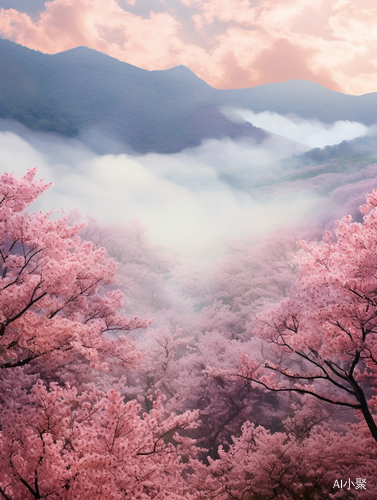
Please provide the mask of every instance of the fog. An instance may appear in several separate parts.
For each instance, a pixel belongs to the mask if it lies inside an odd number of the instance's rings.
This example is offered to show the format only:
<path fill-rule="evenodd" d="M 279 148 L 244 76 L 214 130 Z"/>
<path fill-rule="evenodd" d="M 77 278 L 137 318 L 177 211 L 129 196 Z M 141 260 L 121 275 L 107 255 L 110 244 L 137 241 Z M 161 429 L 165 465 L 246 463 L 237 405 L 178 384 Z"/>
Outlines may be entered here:
<path fill-rule="evenodd" d="M 337 121 L 331 124 L 324 123 L 317 120 L 306 120 L 292 114 L 288 116 L 280 115 L 276 113 L 267 111 L 260 113 L 255 113 L 251 110 L 243 109 L 235 110 L 223 110 L 227 116 L 232 116 L 235 120 L 237 116 L 249 122 L 255 126 L 285 137 L 303 144 L 311 148 L 322 148 L 328 145 L 338 144 L 344 140 L 350 140 L 365 135 L 368 131 L 368 127 L 361 123 L 346 121 Z"/>
<path fill-rule="evenodd" d="M 28 133 L 23 137 L 13 132 L 0 132 L 0 147 L 2 151 L 0 162 L 1 170 L 23 175 L 29 167 L 38 167 L 38 176 L 55 185 L 33 205 L 33 209 L 68 211 L 75 208 L 85 215 L 90 215 L 104 222 L 128 223 L 137 217 L 148 227 L 153 243 L 163 243 L 173 250 L 189 252 L 201 252 L 218 244 L 225 239 L 259 234 L 288 222 L 295 223 L 302 215 L 310 212 L 314 200 L 299 193 L 294 197 L 256 201 L 249 193 L 232 187 L 224 178 L 227 173 L 240 180 L 248 168 L 248 176 L 257 183 L 269 182 L 278 173 L 275 166 L 268 167 L 266 163 L 278 157 L 277 152 L 270 154 L 267 149 L 230 141 L 205 141 L 200 147 L 173 155 L 148 154 L 144 156 L 116 155 L 98 155 L 78 140 L 62 139 L 56 136 Z"/>
<path fill-rule="evenodd" d="M 140 155 L 118 154 L 99 155 L 79 139 L 65 139 L 51 134 L 33 133 L 21 127 L 14 131 L 4 130 L 7 124 L 3 122 L 0 134 L 0 170 L 23 175 L 28 168 L 38 167 L 38 176 L 55 184 L 33 205 L 33 209 L 64 211 L 78 209 L 84 216 L 89 215 L 104 223 L 128 223 L 138 218 L 149 230 L 149 236 L 154 244 L 163 244 L 173 251 L 199 255 L 221 247 L 227 239 L 243 238 L 260 235 L 279 227 L 305 225 L 309 220 L 326 227 L 332 215 L 343 216 L 342 210 L 357 211 L 357 205 L 363 202 L 365 192 L 375 186 L 376 168 L 367 164 L 350 166 L 339 171 L 333 162 L 324 167 L 311 166 L 300 169 L 288 166 L 280 161 L 294 154 L 298 155 L 308 150 L 307 146 L 273 136 L 260 145 L 248 141 L 206 140 L 199 146 L 172 155 L 152 154 Z M 336 133 L 341 141 L 351 128 L 354 134 L 359 124 L 336 125 L 326 131 L 335 138 Z M 318 125 L 308 123 L 302 129 L 308 131 Z M 272 114 L 261 114 L 272 121 Z M 288 124 L 295 122 L 285 119 Z"/>

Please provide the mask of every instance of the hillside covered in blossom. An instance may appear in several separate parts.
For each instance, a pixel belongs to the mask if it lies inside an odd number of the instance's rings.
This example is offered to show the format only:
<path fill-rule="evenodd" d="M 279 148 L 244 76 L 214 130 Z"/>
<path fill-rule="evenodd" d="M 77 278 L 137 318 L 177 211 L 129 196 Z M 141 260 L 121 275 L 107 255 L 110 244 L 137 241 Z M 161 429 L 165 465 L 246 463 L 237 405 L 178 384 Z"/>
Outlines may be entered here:
<path fill-rule="evenodd" d="M 52 219 L 49 214 L 27 212 L 27 206 L 49 186 L 35 179 L 32 169 L 21 179 L 11 174 L 1 175 L 1 388 L 0 493 L 4 499 L 37 498 L 135 498 L 249 499 L 264 498 L 374 498 L 377 428 L 375 420 L 376 324 L 375 279 L 376 257 L 376 193 L 370 194 L 361 209 L 364 221 L 357 223 L 347 216 L 337 223 L 335 233 L 328 232 L 320 243 L 299 241 L 295 230 L 281 230 L 257 241 L 232 242 L 228 251 L 216 260 L 183 259 L 151 245 L 140 223 L 125 227 L 98 224 L 93 218 L 83 225 L 74 216 Z M 352 489 L 343 489 L 346 476 Z"/>

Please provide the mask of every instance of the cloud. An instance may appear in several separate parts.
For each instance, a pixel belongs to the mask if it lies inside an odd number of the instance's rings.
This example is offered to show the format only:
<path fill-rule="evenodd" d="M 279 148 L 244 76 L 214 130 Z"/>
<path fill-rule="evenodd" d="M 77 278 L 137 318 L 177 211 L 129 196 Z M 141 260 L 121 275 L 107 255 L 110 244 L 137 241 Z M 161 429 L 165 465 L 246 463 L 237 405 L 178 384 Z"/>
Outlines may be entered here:
<path fill-rule="evenodd" d="M 0 120 L 0 171 L 14 172 L 21 177 L 29 167 L 38 167 L 38 176 L 55 183 L 33 206 L 33 210 L 65 210 L 77 209 L 84 215 L 90 215 L 105 223 L 129 223 L 137 218 L 148 227 L 152 243 L 165 245 L 171 250 L 190 255 L 200 255 L 224 249 L 228 239 L 257 237 L 280 227 L 292 226 L 309 228 L 314 225 L 319 228 L 318 235 L 334 220 L 348 213 L 358 217 L 358 206 L 363 202 L 365 193 L 376 187 L 377 164 L 332 159 L 319 164 L 284 160 L 289 156 L 307 151 L 307 147 L 272 136 L 258 146 L 247 141 L 217 140 L 204 140 L 200 146 L 169 155 L 151 153 L 146 155 L 133 156 L 126 154 L 97 154 L 82 140 L 64 138 L 50 134 L 32 132 L 17 123 Z M 346 121 L 332 128 L 316 122 L 294 120 L 268 113 L 257 115 L 287 132 L 291 126 L 294 138 L 305 140 L 300 134 L 323 141 L 324 134 L 343 140 L 348 132 Z M 375 148 L 376 141 L 371 140 L 368 147 Z M 349 124 L 351 131 L 355 133 L 355 124 Z M 235 110 L 226 110 L 234 118 Z M 277 123 L 278 118 L 286 121 Z"/>
<path fill-rule="evenodd" d="M 0 10 L 0 32 L 7 37 L 33 49 L 49 53 L 59 52 L 83 45 L 136 65 L 152 70 L 165 68 L 180 64 L 182 59 L 205 58 L 203 49 L 182 42 L 177 34 L 181 24 L 167 12 L 158 13 L 150 12 L 147 18 L 128 12 L 121 8 L 115 0 L 54 0 L 46 4 L 46 9 L 41 13 L 38 21 L 33 22 L 29 16 L 14 9 Z"/>
<path fill-rule="evenodd" d="M 375 91 L 377 87 L 377 33 L 376 24 L 377 8 L 372 0 L 303 0 L 174 0 L 168 5 L 158 1 L 158 9 L 137 14 L 138 2 L 123 2 L 122 7 L 114 0 L 53 0 L 47 3 L 38 20 L 34 20 L 26 14 L 13 9 L 0 9 L 0 34 L 34 49 L 55 53 L 80 45 L 85 45 L 137 66 L 151 70 L 168 68 L 183 63 L 213 86 L 220 88 L 250 87 L 261 84 L 298 78 L 309 79 L 335 90 L 353 94 L 360 94 Z M 218 25 L 222 29 L 217 33 Z"/>
<path fill-rule="evenodd" d="M 306 120 L 293 115 L 285 116 L 272 112 L 255 113 L 250 110 L 236 110 L 234 112 L 247 121 L 258 127 L 301 143 L 312 148 L 322 148 L 328 145 L 333 145 L 338 144 L 342 141 L 360 137 L 368 133 L 369 128 L 359 122 L 341 121 L 337 121 L 331 124 L 326 124 L 316 120 Z M 229 111 L 225 111 L 229 117 Z"/>
<path fill-rule="evenodd" d="M 44 194 L 32 209 L 52 210 L 51 208 L 68 210 L 76 208 L 84 215 L 90 215 L 104 222 L 127 223 L 137 218 L 148 227 L 153 242 L 166 245 L 171 249 L 186 253 L 199 252 L 222 245 L 225 239 L 257 235 L 282 225 L 295 222 L 311 210 L 313 199 L 298 193 L 294 196 L 256 201 L 248 192 L 231 186 L 226 174 L 233 175 L 233 183 L 238 182 L 244 187 L 246 178 L 250 185 L 271 182 L 279 173 L 279 169 L 268 163 L 280 156 L 276 152 L 272 155 L 267 152 L 271 145 L 267 145 L 265 150 L 253 148 L 250 144 L 229 141 L 205 141 L 202 146 L 173 155 L 152 154 L 133 157 L 125 154 L 115 155 L 96 155 L 80 141 L 54 138 L 48 135 L 23 132 L 24 138 L 13 132 L 0 132 L 0 171 L 12 171 L 21 176 L 30 167 L 38 166 L 38 176 L 54 182 L 54 187 Z"/>

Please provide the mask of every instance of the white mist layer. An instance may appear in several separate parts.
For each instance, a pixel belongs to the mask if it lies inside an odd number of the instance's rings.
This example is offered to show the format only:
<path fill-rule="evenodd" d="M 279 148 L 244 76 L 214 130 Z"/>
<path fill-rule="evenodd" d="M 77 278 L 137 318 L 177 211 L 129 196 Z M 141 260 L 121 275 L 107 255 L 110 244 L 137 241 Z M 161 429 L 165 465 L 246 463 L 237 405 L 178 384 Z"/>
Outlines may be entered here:
<path fill-rule="evenodd" d="M 81 140 L 67 139 L 52 134 L 32 132 L 22 126 L 0 120 L 1 129 L 13 131 L 0 132 L 0 170 L 23 175 L 29 167 L 38 167 L 38 176 L 55 184 L 33 205 L 32 210 L 79 210 L 83 216 L 92 216 L 102 223 L 128 224 L 137 218 L 148 230 L 152 242 L 187 255 L 212 255 L 226 249 L 225 241 L 229 239 L 254 237 L 278 228 L 298 225 L 306 230 L 312 225 L 313 231 L 320 235 L 336 219 L 348 214 L 360 219 L 358 207 L 364 202 L 366 193 L 377 187 L 377 164 L 333 159 L 319 164 L 298 158 L 288 161 L 279 161 L 294 154 L 298 155 L 308 150 L 308 146 L 277 136 L 272 136 L 259 145 L 250 141 L 214 140 L 205 140 L 199 147 L 187 149 L 179 153 L 167 155 L 153 153 L 135 156 L 125 154 L 113 155 L 98 155 Z M 377 149 L 377 134 L 370 136 L 369 147 Z"/>
<path fill-rule="evenodd" d="M 98 156 L 77 140 L 62 139 L 46 134 L 29 134 L 27 140 L 12 132 L 0 132 L 0 170 L 23 175 L 29 167 L 38 167 L 38 176 L 55 184 L 33 205 L 33 210 L 65 210 L 77 209 L 84 215 L 90 215 L 102 222 L 115 223 L 128 223 L 137 218 L 148 227 L 151 240 L 157 244 L 164 244 L 172 250 L 188 253 L 200 253 L 217 245 L 226 239 L 250 236 L 260 234 L 285 224 L 294 223 L 311 210 L 315 198 L 299 193 L 294 196 L 267 197 L 262 201 L 257 201 L 247 192 L 233 188 L 221 178 L 227 174 L 233 175 L 239 183 L 246 172 L 252 182 L 267 183 L 280 176 L 276 166 L 269 166 L 268 162 L 289 153 L 286 143 L 279 154 L 278 142 L 274 149 L 269 141 L 263 148 L 230 141 L 206 141 L 199 147 L 173 155 L 152 154 L 136 157 L 123 154 Z"/>
<path fill-rule="evenodd" d="M 328 145 L 333 145 L 338 144 L 344 140 L 350 140 L 365 135 L 368 131 L 368 127 L 361 123 L 346 121 L 337 121 L 331 124 L 327 124 L 316 120 L 306 120 L 293 115 L 287 116 L 282 115 L 272 112 L 255 113 L 251 110 L 241 109 L 224 111 L 227 117 L 233 117 L 235 121 L 237 115 L 244 120 L 249 122 L 253 125 L 295 141 L 299 142 L 311 148 L 322 148 Z"/>

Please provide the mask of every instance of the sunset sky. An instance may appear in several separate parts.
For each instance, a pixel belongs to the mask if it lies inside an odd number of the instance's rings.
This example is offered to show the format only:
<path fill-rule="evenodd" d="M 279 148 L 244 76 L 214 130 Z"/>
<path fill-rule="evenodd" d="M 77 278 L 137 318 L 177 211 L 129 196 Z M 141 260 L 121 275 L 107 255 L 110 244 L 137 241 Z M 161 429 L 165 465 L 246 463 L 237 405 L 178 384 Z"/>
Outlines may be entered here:
<path fill-rule="evenodd" d="M 34 49 L 49 53 L 55 53 L 83 45 L 105 53 L 121 60 L 149 70 L 166 69 L 183 63 L 215 88 L 241 88 L 298 78 L 312 80 L 334 90 L 351 94 L 360 94 L 377 91 L 377 5 L 375 0 L 114 0 L 53 0 L 46 3 L 42 0 L 0 0 L 0 36 Z"/>

